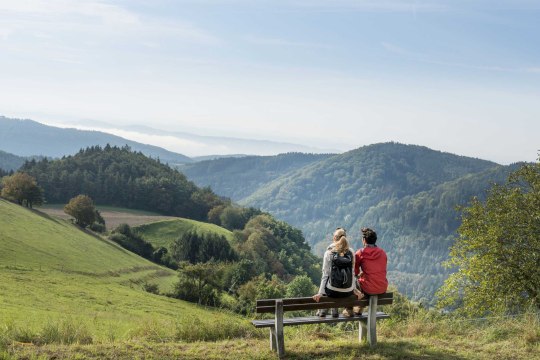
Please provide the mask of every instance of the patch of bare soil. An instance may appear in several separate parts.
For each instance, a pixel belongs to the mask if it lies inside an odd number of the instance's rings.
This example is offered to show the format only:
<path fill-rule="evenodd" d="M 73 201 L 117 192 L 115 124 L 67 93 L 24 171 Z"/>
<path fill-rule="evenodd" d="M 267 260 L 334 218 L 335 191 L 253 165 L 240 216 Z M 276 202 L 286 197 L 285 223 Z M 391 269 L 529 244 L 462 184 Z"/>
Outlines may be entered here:
<path fill-rule="evenodd" d="M 144 224 L 164 220 L 173 219 L 175 218 L 170 216 L 150 215 L 141 215 L 117 211 L 99 210 L 106 223 L 107 230 L 111 230 L 115 228 L 120 224 L 125 223 L 132 227 Z M 68 220 L 72 218 L 71 216 L 67 214 L 61 209 L 39 208 L 39 211 L 52 216 Z"/>

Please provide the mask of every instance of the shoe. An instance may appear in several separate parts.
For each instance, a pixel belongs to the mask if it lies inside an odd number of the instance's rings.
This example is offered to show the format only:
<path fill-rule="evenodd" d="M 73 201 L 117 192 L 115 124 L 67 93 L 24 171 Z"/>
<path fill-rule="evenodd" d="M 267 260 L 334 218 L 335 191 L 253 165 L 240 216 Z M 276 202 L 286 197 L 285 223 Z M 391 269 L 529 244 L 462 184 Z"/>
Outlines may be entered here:
<path fill-rule="evenodd" d="M 364 307 L 356 306 L 353 308 L 353 312 L 355 316 L 361 316 L 362 314 L 362 310 L 363 312 Z"/>
<path fill-rule="evenodd" d="M 326 310 L 327 309 L 321 309 L 317 311 L 316 315 L 320 317 L 325 317 L 327 313 Z"/>
<path fill-rule="evenodd" d="M 339 317 L 339 313 L 337 308 L 333 308 L 332 307 L 331 312 L 332 317 L 336 318 Z"/>
<path fill-rule="evenodd" d="M 344 317 L 351 317 L 355 314 L 353 314 L 353 309 L 351 308 L 345 308 L 342 313 Z"/>

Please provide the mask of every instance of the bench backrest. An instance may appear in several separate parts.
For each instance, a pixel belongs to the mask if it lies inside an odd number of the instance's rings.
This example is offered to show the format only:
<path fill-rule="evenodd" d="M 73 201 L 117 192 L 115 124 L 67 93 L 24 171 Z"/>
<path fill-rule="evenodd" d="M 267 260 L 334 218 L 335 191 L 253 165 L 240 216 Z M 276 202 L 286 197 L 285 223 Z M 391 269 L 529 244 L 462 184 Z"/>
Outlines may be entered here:
<path fill-rule="evenodd" d="M 364 307 L 369 305 L 369 297 L 367 296 L 359 301 L 355 296 L 343 298 L 332 298 L 323 296 L 317 304 L 311 297 L 291 298 L 282 299 L 283 305 L 283 311 L 315 310 L 320 309 L 326 309 L 338 307 L 349 307 L 360 306 Z M 264 299 L 256 301 L 256 313 L 274 313 L 276 308 L 276 299 Z M 378 295 L 378 305 L 387 305 L 393 303 L 393 293 L 386 293 Z"/>

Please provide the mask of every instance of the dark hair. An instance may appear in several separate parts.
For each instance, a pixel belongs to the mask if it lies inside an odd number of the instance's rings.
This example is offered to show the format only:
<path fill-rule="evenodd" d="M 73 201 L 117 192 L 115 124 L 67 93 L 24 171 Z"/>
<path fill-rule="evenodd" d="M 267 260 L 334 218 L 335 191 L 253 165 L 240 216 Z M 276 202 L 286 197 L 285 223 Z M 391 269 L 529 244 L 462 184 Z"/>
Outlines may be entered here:
<path fill-rule="evenodd" d="M 377 239 L 377 235 L 375 231 L 369 228 L 363 228 L 361 229 L 363 238 L 366 240 L 367 244 L 373 245 L 375 244 Z"/>

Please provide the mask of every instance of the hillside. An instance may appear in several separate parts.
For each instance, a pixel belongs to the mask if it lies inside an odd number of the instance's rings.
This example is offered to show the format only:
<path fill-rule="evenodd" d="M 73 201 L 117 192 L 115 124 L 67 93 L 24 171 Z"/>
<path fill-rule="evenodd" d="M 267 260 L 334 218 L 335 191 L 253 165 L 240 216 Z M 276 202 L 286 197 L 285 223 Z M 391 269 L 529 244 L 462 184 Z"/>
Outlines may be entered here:
<path fill-rule="evenodd" d="M 479 195 L 489 187 L 491 181 L 503 180 L 508 169 L 491 162 L 434 151 L 424 147 L 390 143 L 367 146 L 350 152 L 329 157 L 288 172 L 263 186 L 246 198 L 239 199 L 242 204 L 258 207 L 300 228 L 316 254 L 321 254 L 329 241 L 331 232 L 339 225 L 348 229 L 354 248 L 360 247 L 359 229 L 364 226 L 374 227 L 380 233 L 380 243 L 389 251 L 391 279 L 402 291 L 415 298 L 430 297 L 448 273 L 441 270 L 439 262 L 446 257 L 457 226 L 455 206 L 466 203 L 470 196 Z M 239 189 L 248 188 L 250 179 L 243 183 L 243 175 L 239 174 L 234 179 Z M 417 257 L 406 266 L 402 264 L 411 252 L 425 254 Z M 214 175 L 217 179 L 222 171 Z"/>
<path fill-rule="evenodd" d="M 84 232 L 67 222 L 0 200 L 0 325 L 0 347 L 5 336 L 11 336 L 17 341 L 73 342 L 88 343 L 118 340 L 141 339 L 197 340 L 235 336 L 251 332 L 247 322 L 238 317 L 198 307 L 189 303 L 148 293 L 142 289 L 145 283 L 157 283 L 161 291 L 169 291 L 176 280 L 176 273 L 169 269 L 158 266 L 123 249 L 111 242 Z M 226 325 L 224 329 L 215 328 L 215 321 Z M 201 323 L 195 332 L 192 326 L 194 322 Z"/>
<path fill-rule="evenodd" d="M 82 148 L 99 145 L 103 147 L 108 145 L 121 147 L 127 145 L 136 151 L 140 151 L 147 156 L 160 160 L 165 163 L 174 164 L 180 164 L 192 162 L 190 158 L 184 155 L 175 153 L 156 146 L 143 144 L 103 132 L 61 128 L 46 125 L 30 120 L 13 119 L 0 116 L 0 150 L 23 156 L 39 155 L 56 158 L 77 153 Z"/>
<path fill-rule="evenodd" d="M 317 162 L 332 156 L 332 154 L 317 154 L 287 153 L 274 156 L 251 156 L 223 158 L 201 161 L 183 165 L 179 168 L 189 179 L 193 181 L 199 186 L 210 186 L 216 193 L 230 198 L 236 201 L 247 197 L 273 180 L 289 172 L 300 168 L 312 163 Z"/>
<path fill-rule="evenodd" d="M 197 219 L 205 219 L 210 209 L 224 202 L 208 189 L 201 189 L 186 179 L 184 175 L 157 160 L 149 158 L 139 152 L 134 152 L 127 146 L 120 148 L 108 145 L 103 148 L 95 146 L 81 150 L 75 155 L 56 160 L 28 161 L 21 169 L 35 177 L 38 183 L 44 190 L 46 201 L 50 203 L 65 204 L 73 197 L 82 194 L 89 195 L 97 204 L 150 211 L 162 214 Z"/>
<path fill-rule="evenodd" d="M 144 224 L 134 227 L 134 231 L 143 236 L 145 240 L 151 243 L 156 248 L 161 246 L 166 248 L 179 237 L 179 235 L 190 231 L 194 231 L 203 235 L 213 233 L 224 236 L 231 242 L 233 236 L 232 232 L 216 225 L 188 219 L 177 218 L 175 219 L 159 221 Z"/>
<path fill-rule="evenodd" d="M 4 170 L 5 171 L 17 170 L 19 167 L 23 165 L 26 160 L 26 158 L 19 156 L 0 150 L 0 169 Z"/>

